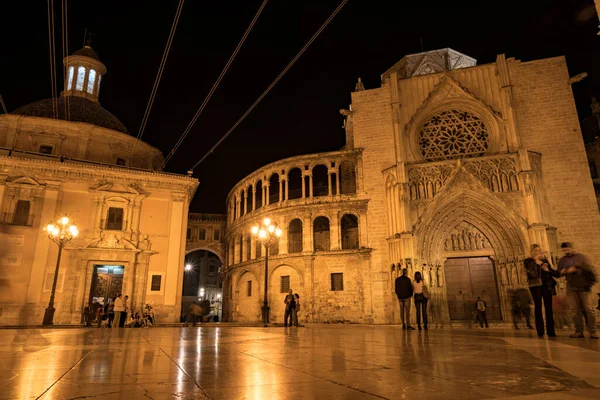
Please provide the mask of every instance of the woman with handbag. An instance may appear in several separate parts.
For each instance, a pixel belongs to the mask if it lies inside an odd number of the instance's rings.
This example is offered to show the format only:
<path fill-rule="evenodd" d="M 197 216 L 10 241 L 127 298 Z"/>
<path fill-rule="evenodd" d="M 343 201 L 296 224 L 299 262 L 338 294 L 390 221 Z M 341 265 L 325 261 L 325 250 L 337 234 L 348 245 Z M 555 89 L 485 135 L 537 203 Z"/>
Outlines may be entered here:
<path fill-rule="evenodd" d="M 421 272 L 417 271 L 414 276 L 413 287 L 414 302 L 416 307 L 416 313 L 418 330 L 421 331 L 421 314 L 423 318 L 424 330 L 428 330 L 427 303 L 428 303 L 429 293 L 427 288 L 424 284 L 422 277 Z"/>
<path fill-rule="evenodd" d="M 541 249 L 540 245 L 534 244 L 531 247 L 531 256 L 524 261 L 524 266 L 527 272 L 529 287 L 533 299 L 534 305 L 535 323 L 538 337 L 542 338 L 545 330 L 548 337 L 556 337 L 552 304 L 552 296 L 556 294 L 556 282 L 554 278 L 561 276 L 557 271 L 551 268 L 550 264 Z M 544 323 L 542 311 L 542 301 L 545 309 L 546 326 L 544 330 Z"/>

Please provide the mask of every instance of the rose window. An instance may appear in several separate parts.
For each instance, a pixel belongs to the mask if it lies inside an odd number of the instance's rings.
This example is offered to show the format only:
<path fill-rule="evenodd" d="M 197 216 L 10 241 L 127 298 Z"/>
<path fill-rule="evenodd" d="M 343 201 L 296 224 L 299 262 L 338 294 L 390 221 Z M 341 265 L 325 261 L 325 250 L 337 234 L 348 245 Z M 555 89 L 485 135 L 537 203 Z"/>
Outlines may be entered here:
<path fill-rule="evenodd" d="M 419 146 L 423 157 L 429 161 L 433 161 L 467 157 L 473 157 L 485 155 L 489 145 L 489 135 L 486 127 L 482 120 L 477 116 L 469 112 L 458 110 L 445 111 L 433 116 L 422 125 L 419 137 Z"/>

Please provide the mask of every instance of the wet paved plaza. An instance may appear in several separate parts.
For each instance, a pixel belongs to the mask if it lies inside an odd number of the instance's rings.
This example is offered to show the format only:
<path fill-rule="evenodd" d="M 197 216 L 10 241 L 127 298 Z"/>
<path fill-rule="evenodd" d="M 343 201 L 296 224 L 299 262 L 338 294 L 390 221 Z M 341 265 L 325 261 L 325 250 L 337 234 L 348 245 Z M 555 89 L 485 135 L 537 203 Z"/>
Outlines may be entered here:
<path fill-rule="evenodd" d="M 538 339 L 532 331 L 446 329 L 431 330 L 427 333 L 407 332 L 392 326 L 313 325 L 303 328 L 257 328 L 231 327 L 123 329 L 119 330 L 99 329 L 0 330 L 0 399 L 269 399 L 462 399 L 600 399 L 600 342 L 588 339 L 568 339 L 566 331 L 560 331 L 558 340 Z"/>

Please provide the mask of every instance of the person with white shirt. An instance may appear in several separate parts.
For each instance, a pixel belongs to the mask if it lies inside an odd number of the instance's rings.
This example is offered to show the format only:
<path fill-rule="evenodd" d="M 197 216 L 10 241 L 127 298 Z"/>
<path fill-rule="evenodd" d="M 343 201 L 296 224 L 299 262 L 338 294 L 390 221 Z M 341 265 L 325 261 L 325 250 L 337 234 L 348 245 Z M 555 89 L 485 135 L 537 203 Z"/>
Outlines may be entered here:
<path fill-rule="evenodd" d="M 121 314 L 125 312 L 125 304 L 122 298 L 122 294 L 118 293 L 116 298 L 114 302 L 114 318 L 113 322 L 112 327 L 117 329 L 120 327 L 121 315 Z"/>

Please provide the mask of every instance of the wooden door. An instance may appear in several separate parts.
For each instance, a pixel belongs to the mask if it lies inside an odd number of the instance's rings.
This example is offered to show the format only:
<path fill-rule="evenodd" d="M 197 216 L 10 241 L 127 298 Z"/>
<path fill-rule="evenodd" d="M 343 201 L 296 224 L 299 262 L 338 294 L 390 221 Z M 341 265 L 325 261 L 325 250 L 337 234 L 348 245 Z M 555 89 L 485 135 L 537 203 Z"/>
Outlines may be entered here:
<path fill-rule="evenodd" d="M 501 320 L 501 310 L 495 275 L 493 265 L 491 259 L 484 257 L 475 257 L 471 258 L 458 258 L 448 259 L 445 264 L 445 271 L 447 290 L 447 296 L 450 318 L 452 320 L 471 320 L 476 299 L 479 295 L 486 303 L 488 308 L 487 313 L 488 320 Z"/>
<path fill-rule="evenodd" d="M 124 268 L 121 266 L 95 266 L 90 293 L 90 303 L 97 301 L 102 304 L 106 304 L 106 302 L 110 302 L 122 289 Z"/>

